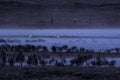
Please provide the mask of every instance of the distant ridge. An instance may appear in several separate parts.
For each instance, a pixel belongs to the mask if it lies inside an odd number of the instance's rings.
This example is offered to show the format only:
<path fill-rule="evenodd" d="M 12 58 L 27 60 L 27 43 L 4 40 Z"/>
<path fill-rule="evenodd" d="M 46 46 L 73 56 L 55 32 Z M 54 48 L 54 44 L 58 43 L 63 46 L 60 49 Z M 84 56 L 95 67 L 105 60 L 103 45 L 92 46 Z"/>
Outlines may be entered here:
<path fill-rule="evenodd" d="M 80 0 L 0 0 L 0 28 L 35 28 L 46 29 L 57 28 L 55 29 L 62 28 L 84 28 L 120 28 L 120 0 Z"/>
<path fill-rule="evenodd" d="M 2 1 L 4 0 L 0 1 L 0 7 L 7 7 L 5 6 L 12 7 L 20 7 L 35 6 L 40 6 L 38 7 L 43 6 L 49 6 L 47 7 L 54 6 L 61 6 L 62 8 L 63 4 L 65 8 L 65 6 L 69 6 L 74 7 L 75 6 L 79 8 L 80 7 L 117 7 L 115 6 L 119 7 L 120 5 L 120 3 L 116 3 L 118 2 L 114 3 L 110 2 L 112 3 L 101 3 L 97 4 L 93 3 L 89 3 L 77 1 L 73 1 L 70 3 L 69 1 L 62 3 L 63 2 L 59 3 L 53 1 L 53 4 L 51 0 L 51 3 L 48 2 L 48 4 L 46 0 L 46 2 L 44 1 L 39 1 L 38 4 L 36 0 L 35 1 L 31 1 L 30 3 L 30 1 L 26 1 L 14 0 L 10 0 L 6 1 L 8 0 Z"/>
<path fill-rule="evenodd" d="M 33 3 L 29 3 L 20 1 L 0 1 L 0 7 L 3 8 L 18 8 L 23 7 L 21 8 L 29 7 L 33 8 L 34 7 L 39 7 L 41 6 Z"/>

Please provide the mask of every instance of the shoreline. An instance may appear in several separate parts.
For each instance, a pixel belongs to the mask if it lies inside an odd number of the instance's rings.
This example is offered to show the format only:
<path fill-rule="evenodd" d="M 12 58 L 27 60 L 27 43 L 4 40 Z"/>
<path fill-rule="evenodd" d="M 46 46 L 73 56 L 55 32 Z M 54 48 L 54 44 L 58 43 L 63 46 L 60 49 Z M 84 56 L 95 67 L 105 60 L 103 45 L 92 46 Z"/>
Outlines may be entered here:
<path fill-rule="evenodd" d="M 44 36 L 34 35 L 28 36 L 30 35 L 0 35 L 0 38 L 10 38 L 8 37 L 13 38 L 32 38 L 30 39 L 35 38 L 81 38 L 79 39 L 83 38 L 87 38 L 90 39 L 88 38 L 93 39 L 95 38 L 100 39 L 120 39 L 120 36 Z"/>

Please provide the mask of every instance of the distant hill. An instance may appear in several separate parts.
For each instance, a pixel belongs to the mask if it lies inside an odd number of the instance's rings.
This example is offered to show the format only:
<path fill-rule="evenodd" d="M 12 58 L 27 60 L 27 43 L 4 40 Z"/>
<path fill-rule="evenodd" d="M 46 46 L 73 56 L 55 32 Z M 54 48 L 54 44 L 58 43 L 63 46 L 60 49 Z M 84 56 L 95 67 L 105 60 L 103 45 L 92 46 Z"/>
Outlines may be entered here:
<path fill-rule="evenodd" d="M 62 5 L 66 6 L 64 5 L 69 6 L 74 6 L 74 5 L 86 7 L 86 6 L 91 7 L 99 7 L 114 6 L 120 6 L 120 0 L 0 0 L 0 6 L 12 6 L 10 7 L 15 6 L 64 6 Z"/>
<path fill-rule="evenodd" d="M 20 1 L 0 1 L 0 8 L 22 8 L 31 7 L 31 8 L 35 7 L 39 7 L 41 6 L 33 3 L 24 2 Z"/>
<path fill-rule="evenodd" d="M 0 0 L 1 1 L 18 1 L 22 2 L 35 3 L 49 3 L 50 4 L 57 3 L 61 4 L 62 3 L 69 3 L 78 2 L 82 3 L 95 4 L 108 3 L 120 3 L 120 0 Z"/>
<path fill-rule="evenodd" d="M 0 0 L 0 28 L 22 28 L 120 28 L 119 26 L 120 24 L 120 0 Z M 51 21 L 53 20 L 54 22 Z"/>

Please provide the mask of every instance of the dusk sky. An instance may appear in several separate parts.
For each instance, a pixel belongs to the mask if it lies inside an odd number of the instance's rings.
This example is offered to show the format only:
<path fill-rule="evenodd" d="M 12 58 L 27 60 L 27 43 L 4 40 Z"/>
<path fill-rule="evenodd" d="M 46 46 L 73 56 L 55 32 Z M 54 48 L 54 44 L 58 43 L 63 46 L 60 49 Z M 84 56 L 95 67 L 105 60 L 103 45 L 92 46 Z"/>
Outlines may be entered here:
<path fill-rule="evenodd" d="M 58 28 L 61 29 L 68 28 L 66 29 L 81 28 L 120 28 L 120 0 L 0 0 L 0 28 L 5 28 L 3 29 L 10 28 L 17 28 L 19 29 L 24 28 L 47 29 L 54 29 Z"/>

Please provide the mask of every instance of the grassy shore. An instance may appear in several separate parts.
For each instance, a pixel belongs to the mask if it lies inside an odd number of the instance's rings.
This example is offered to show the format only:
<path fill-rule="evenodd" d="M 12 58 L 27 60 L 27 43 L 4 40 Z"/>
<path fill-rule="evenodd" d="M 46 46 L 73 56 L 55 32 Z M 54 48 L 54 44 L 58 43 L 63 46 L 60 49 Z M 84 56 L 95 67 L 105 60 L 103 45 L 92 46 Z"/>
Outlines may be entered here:
<path fill-rule="evenodd" d="M 67 66 L 61 67 L 53 66 L 39 67 L 33 68 L 35 67 L 13 67 L 7 66 L 3 68 L 0 68 L 0 80 L 119 80 L 120 78 L 119 73 L 120 75 L 120 68 L 110 67 L 109 68 L 103 67 L 95 67 L 97 68 L 91 67 L 73 67 Z"/>
<path fill-rule="evenodd" d="M 0 67 L 0 80 L 119 80 L 120 78 L 120 67 L 111 67 L 113 66 L 107 67 L 98 67 L 100 66 L 94 67 L 89 67 L 73 66 L 60 66 L 52 65 L 54 66 L 49 65 L 49 66 L 47 65 L 45 66 L 38 66 L 34 67 L 28 66 L 30 67 L 26 66 L 21 67 L 19 66 L 10 66 Z M 85 54 L 75 53 L 73 54 L 69 53 L 61 54 L 60 52 L 62 58 L 62 56 L 66 57 L 71 56 L 71 57 L 81 55 L 87 55 Z M 101 57 L 109 57 L 113 58 L 116 57 L 120 57 L 120 55 L 118 54 L 114 54 L 110 53 L 112 54 L 101 54 Z M 36 56 L 48 55 L 56 57 L 60 57 L 59 53 L 52 53 L 46 54 L 48 53 L 44 54 L 46 53 L 42 54 L 42 53 Z M 96 53 L 92 54 L 92 56 L 99 56 L 97 55 L 99 54 Z M 32 54 L 34 53 L 23 53 L 26 55 Z"/>

